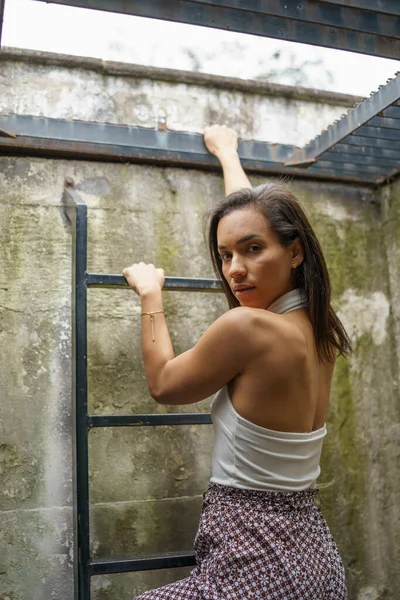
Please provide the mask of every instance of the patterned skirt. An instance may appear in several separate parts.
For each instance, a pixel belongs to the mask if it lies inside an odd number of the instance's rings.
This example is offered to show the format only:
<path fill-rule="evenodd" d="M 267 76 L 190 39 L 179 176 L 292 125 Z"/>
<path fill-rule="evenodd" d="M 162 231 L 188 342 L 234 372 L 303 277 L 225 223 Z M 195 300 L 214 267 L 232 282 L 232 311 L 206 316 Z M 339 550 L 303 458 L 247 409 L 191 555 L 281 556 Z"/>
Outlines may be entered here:
<path fill-rule="evenodd" d="M 344 569 L 335 543 L 317 502 L 318 489 L 311 489 L 299 492 L 268 492 L 238 489 L 211 483 L 205 494 L 200 523 L 194 544 L 197 566 L 188 578 L 142 594 L 135 600 L 347 600 L 347 592 Z"/>

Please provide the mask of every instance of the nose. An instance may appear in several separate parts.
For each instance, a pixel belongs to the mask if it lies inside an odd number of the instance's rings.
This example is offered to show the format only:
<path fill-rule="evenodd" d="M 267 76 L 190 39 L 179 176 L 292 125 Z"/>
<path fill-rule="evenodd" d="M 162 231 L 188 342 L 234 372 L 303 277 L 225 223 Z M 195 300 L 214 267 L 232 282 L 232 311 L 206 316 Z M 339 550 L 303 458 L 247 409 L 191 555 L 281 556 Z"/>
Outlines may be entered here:
<path fill-rule="evenodd" d="M 228 274 L 230 278 L 234 279 L 238 277 L 242 277 L 246 275 L 246 268 L 242 257 L 238 256 L 232 256 L 232 258 L 230 262 Z"/>

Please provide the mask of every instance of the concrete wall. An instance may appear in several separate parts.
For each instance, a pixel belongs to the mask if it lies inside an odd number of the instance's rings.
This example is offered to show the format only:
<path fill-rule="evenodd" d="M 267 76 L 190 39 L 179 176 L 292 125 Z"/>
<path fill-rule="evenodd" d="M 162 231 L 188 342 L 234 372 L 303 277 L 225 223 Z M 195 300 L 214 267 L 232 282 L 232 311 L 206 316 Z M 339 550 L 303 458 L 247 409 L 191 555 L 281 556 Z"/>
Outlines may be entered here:
<path fill-rule="evenodd" d="M 89 272 L 118 273 L 134 260 L 143 259 L 164 267 L 168 275 L 213 276 L 203 240 L 203 215 L 223 194 L 222 177 L 217 173 L 136 165 L 0 156 L 0 221 L 1 233 L 0 290 L 1 403 L 0 434 L 0 600 L 73 599 L 70 371 L 71 347 L 71 232 L 60 203 L 65 176 L 73 177 L 89 211 Z M 400 348 L 399 279 L 398 275 L 400 186 L 374 193 L 366 188 L 308 181 L 293 181 L 291 187 L 304 204 L 321 240 L 331 272 L 335 303 L 355 343 L 355 357 L 348 363 L 340 359 L 336 370 L 321 477 L 323 508 L 344 558 L 352 600 L 396 599 L 400 588 L 399 561 L 400 524 L 397 507 L 399 503 L 400 425 L 398 383 Z M 218 78 L 191 79 L 183 74 L 163 72 L 45 55 L 4 52 L 0 58 L 0 111 L 153 126 L 162 114 L 170 128 L 197 132 L 212 121 L 233 123 L 243 137 L 300 145 L 345 110 L 350 99 L 272 86 L 237 83 Z M 202 496 L 210 474 L 212 432 L 209 426 L 95 430 L 90 435 L 92 549 L 95 558 L 190 549 L 197 526 Z M 89 401 L 92 414 L 173 411 L 155 404 L 147 394 L 138 341 L 140 328 L 139 305 L 136 296 L 128 290 L 89 290 Z M 226 309 L 222 295 L 164 293 L 166 314 L 176 353 L 193 345 L 207 325 Z M 144 590 L 185 575 L 188 569 L 95 577 L 92 582 L 94 600 L 127 600 Z M 208 411 L 208 400 L 181 410 Z M 255 186 L 265 179 L 253 176 Z"/>

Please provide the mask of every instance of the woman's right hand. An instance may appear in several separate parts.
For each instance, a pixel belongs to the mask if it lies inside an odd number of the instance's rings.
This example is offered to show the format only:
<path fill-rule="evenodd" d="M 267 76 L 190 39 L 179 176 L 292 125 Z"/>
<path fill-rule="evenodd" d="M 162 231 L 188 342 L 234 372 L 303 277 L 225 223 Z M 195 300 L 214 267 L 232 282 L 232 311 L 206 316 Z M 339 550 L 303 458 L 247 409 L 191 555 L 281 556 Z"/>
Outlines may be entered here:
<path fill-rule="evenodd" d="M 214 125 L 205 128 L 204 133 L 204 141 L 206 146 L 210 153 L 214 155 L 218 158 L 221 158 L 225 153 L 232 154 L 237 153 L 238 141 L 238 137 L 235 131 L 229 128 L 225 125 L 214 124 Z"/>

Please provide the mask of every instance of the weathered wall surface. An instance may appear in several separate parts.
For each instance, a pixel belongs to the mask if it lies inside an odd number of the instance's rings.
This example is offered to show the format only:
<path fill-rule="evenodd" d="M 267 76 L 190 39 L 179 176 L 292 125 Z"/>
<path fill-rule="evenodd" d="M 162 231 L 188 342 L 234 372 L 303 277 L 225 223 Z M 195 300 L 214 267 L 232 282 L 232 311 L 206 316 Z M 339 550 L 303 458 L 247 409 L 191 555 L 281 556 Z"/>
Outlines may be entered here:
<path fill-rule="evenodd" d="M 1 417 L 0 422 L 0 600 L 73 600 L 70 376 L 71 338 L 71 231 L 60 204 L 65 176 L 73 177 L 89 211 L 89 272 L 118 273 L 137 258 L 163 266 L 168 275 L 213 276 L 203 240 L 203 215 L 224 192 L 220 174 L 170 168 L 4 156 L 0 158 L 1 255 L 0 274 Z M 323 508 L 345 561 L 351 600 L 398 599 L 400 530 L 398 508 L 400 497 L 399 459 L 400 455 L 398 378 L 400 349 L 399 278 L 399 244 L 400 186 L 385 190 L 382 216 L 379 204 L 381 194 L 350 186 L 303 181 L 290 184 L 307 210 L 321 240 L 331 272 L 335 304 L 348 328 L 355 346 L 355 357 L 348 363 L 342 360 L 337 365 L 322 468 Z M 243 137 L 300 144 L 323 126 L 313 118 L 323 114 L 324 125 L 343 111 L 343 106 L 266 94 L 228 91 L 214 91 L 211 84 L 158 82 L 143 75 L 100 73 L 98 68 L 65 66 L 44 59 L 41 66 L 21 56 L 16 60 L 5 57 L 0 63 L 1 111 L 114 122 L 153 125 L 162 110 L 169 126 L 180 130 L 199 131 L 213 120 L 235 124 Z M 92 549 L 95 558 L 191 549 L 204 491 L 210 474 L 212 434 L 210 426 L 95 430 L 90 435 Z M 156 405 L 148 396 L 140 357 L 138 300 L 130 290 L 89 290 L 89 400 L 92 413 L 161 412 L 174 409 Z M 165 293 L 165 310 L 177 353 L 191 346 L 211 321 L 226 308 L 221 295 Z M 96 577 L 92 582 L 94 600 L 129 600 L 133 594 L 185 575 L 187 569 Z M 275 133 L 258 130 L 259 115 L 268 114 Z M 208 411 L 208 400 L 182 409 Z M 144 105 L 150 120 L 138 121 Z M 302 114 L 313 114 L 303 129 Z M 262 183 L 262 177 L 252 177 L 253 184 Z M 231 114 L 243 115 L 237 123 Z"/>

